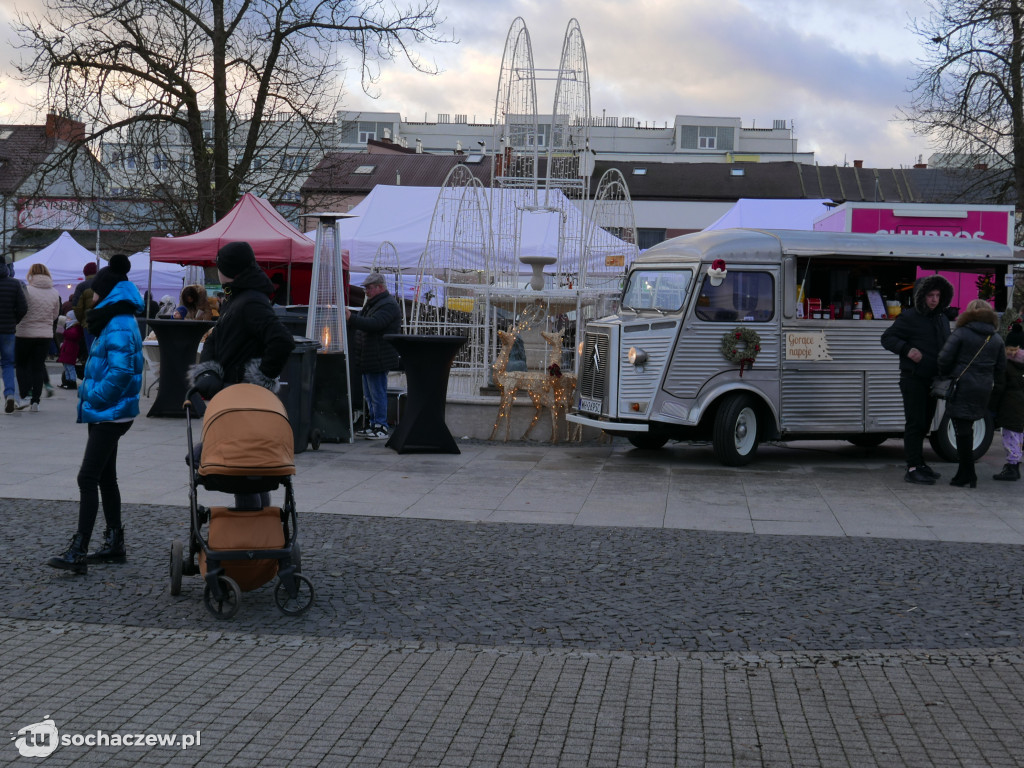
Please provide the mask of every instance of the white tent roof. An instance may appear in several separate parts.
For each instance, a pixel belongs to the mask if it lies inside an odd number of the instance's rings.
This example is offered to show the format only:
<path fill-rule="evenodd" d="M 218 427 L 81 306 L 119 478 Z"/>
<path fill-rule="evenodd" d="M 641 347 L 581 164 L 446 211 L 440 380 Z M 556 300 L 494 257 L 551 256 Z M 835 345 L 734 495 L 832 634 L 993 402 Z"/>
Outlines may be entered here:
<path fill-rule="evenodd" d="M 14 263 L 15 275 L 19 280 L 24 280 L 28 273 L 29 267 L 37 263 L 45 264 L 52 277 L 54 286 L 62 298 L 67 298 L 73 291 L 76 285 L 84 279 L 83 269 L 87 263 L 97 261 L 94 254 L 77 243 L 71 235 L 65 231 L 52 243 L 34 254 L 18 260 Z"/>
<path fill-rule="evenodd" d="M 431 223 L 441 188 L 378 185 L 349 213 L 356 218 L 343 219 L 338 222 L 339 244 L 349 252 L 351 273 L 365 273 L 371 270 L 379 246 L 385 241 L 393 243 L 397 252 L 399 264 L 404 273 L 416 274 L 429 237 Z M 520 253 L 558 256 L 558 216 L 525 216 Z M 602 230 L 596 234 L 603 246 L 622 244 L 619 240 Z M 526 195 L 524 190 L 497 190 L 498 194 Z M 306 234 L 315 240 L 315 230 Z M 530 269 L 524 266 L 522 272 L 529 273 Z M 493 190 L 485 190 L 486 194 L 491 195 Z"/>
<path fill-rule="evenodd" d="M 159 302 L 162 296 L 169 295 L 177 302 L 183 287 L 188 268 L 180 264 L 164 262 L 151 262 L 148 249 L 129 256 L 132 266 L 128 277 L 142 293 L 149 289 L 149 270 L 152 263 L 152 298 Z"/>
<path fill-rule="evenodd" d="M 813 230 L 814 219 L 829 211 L 824 203 L 832 203 L 832 199 L 739 199 L 730 210 L 704 230 L 714 230 L 730 228 L 780 229 Z"/>

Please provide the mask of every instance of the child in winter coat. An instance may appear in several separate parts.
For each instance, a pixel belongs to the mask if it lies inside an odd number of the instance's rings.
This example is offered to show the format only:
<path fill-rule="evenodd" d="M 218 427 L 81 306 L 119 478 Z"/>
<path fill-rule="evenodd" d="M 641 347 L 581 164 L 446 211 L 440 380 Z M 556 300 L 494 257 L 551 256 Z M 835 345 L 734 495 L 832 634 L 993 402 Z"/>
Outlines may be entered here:
<path fill-rule="evenodd" d="M 1006 462 L 1000 473 L 993 475 L 993 480 L 1014 481 L 1021 479 L 1020 466 L 1024 444 L 1024 347 L 1024 329 L 1020 323 L 1014 323 L 1005 340 L 1007 360 L 1003 381 L 996 381 L 992 397 L 992 409 L 995 413 L 995 422 L 1002 430 L 1003 447 L 1006 453 Z"/>
<path fill-rule="evenodd" d="M 77 390 L 77 379 L 76 366 L 84 340 L 84 333 L 80 324 L 77 319 L 73 310 L 67 312 L 67 320 L 57 361 L 63 364 L 64 370 L 60 387 L 64 389 Z"/>

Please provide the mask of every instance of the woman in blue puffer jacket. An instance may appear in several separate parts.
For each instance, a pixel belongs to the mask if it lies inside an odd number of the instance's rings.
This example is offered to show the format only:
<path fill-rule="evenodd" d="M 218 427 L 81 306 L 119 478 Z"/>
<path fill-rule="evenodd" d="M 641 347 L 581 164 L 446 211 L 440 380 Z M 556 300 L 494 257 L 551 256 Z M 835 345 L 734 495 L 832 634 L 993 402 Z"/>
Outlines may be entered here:
<path fill-rule="evenodd" d="M 80 491 L 79 527 L 66 551 L 48 561 L 49 566 L 79 574 L 87 573 L 87 562 L 125 562 L 125 552 L 120 497 L 116 475 L 117 443 L 129 429 L 138 413 L 143 366 L 142 342 L 136 315 L 143 307 L 143 300 L 136 287 L 126 279 L 131 264 L 126 256 L 116 255 L 95 276 L 92 286 L 94 306 L 86 315 L 87 327 L 95 338 L 85 368 L 84 379 L 78 390 L 78 422 L 88 424 L 88 441 L 77 479 Z M 101 493 L 106 527 L 102 548 L 91 554 L 86 554 L 98 511 Z"/>

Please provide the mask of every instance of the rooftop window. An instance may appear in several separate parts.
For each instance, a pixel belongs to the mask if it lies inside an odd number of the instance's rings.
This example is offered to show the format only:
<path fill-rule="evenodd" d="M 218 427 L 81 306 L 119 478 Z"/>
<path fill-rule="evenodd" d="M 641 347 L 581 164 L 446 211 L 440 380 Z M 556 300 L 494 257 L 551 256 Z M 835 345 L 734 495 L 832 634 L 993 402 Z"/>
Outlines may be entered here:
<path fill-rule="evenodd" d="M 356 168 L 353 172 L 354 174 L 365 175 L 369 175 L 375 170 L 376 166 L 374 165 L 361 165 Z"/>

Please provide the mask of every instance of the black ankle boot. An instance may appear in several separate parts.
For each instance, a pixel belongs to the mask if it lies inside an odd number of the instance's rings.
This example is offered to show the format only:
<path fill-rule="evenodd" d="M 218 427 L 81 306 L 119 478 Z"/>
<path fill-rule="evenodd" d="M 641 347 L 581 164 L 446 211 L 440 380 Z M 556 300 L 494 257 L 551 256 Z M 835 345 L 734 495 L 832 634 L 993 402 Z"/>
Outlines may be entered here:
<path fill-rule="evenodd" d="M 1001 481 L 1015 481 L 1020 479 L 1020 469 L 1019 464 L 1014 464 L 1006 463 L 1002 469 L 1001 472 L 992 476 L 994 480 Z"/>
<path fill-rule="evenodd" d="M 96 551 L 87 556 L 88 562 L 97 563 L 126 563 L 126 557 L 123 528 L 116 529 L 106 529 L 102 546 Z"/>
<path fill-rule="evenodd" d="M 63 570 L 68 570 L 74 573 L 83 575 L 87 573 L 86 546 L 80 533 L 76 533 L 72 538 L 68 549 L 58 556 L 49 559 L 47 564 L 52 567 Z"/>

